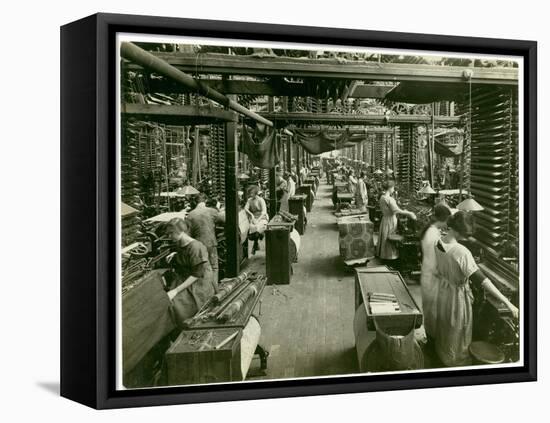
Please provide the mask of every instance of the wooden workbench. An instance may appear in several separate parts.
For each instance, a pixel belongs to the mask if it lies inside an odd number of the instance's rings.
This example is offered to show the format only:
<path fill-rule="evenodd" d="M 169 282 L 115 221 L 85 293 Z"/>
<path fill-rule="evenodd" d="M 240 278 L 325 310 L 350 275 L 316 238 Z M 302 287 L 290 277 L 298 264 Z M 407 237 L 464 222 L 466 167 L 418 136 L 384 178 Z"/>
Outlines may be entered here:
<path fill-rule="evenodd" d="M 372 371 L 381 363 L 380 346 L 378 342 L 374 344 L 376 338 L 375 319 L 378 326 L 390 328 L 392 332 L 401 334 L 410 333 L 413 329 L 422 326 L 422 312 L 414 300 L 399 272 L 390 271 L 385 265 L 378 267 L 356 268 L 355 289 L 355 300 L 356 310 L 354 318 L 354 329 L 356 352 L 360 371 Z M 369 297 L 371 293 L 393 294 L 396 298 L 401 311 L 396 313 L 380 314 L 374 315 L 369 306 Z M 423 363 L 422 354 L 418 345 L 413 345 L 414 356 L 410 357 L 417 367 Z M 379 362 L 369 362 L 369 358 Z M 373 352 L 378 349 L 378 354 Z"/>
<path fill-rule="evenodd" d="M 380 267 L 362 268 L 356 268 L 355 287 L 355 303 L 356 309 L 362 305 L 367 308 L 367 324 L 370 330 L 374 329 L 372 318 L 373 316 L 367 306 L 369 293 L 377 293 L 392 294 L 396 297 L 401 309 L 401 313 L 396 314 L 382 315 L 385 317 L 398 319 L 404 316 L 410 317 L 411 315 L 415 320 L 415 327 L 418 328 L 422 325 L 422 313 L 420 308 L 416 303 L 399 272 L 392 271 L 385 266 L 378 266 Z"/>
<path fill-rule="evenodd" d="M 174 330 L 176 326 L 170 311 L 171 304 L 162 281 L 162 275 L 167 269 L 160 269 L 149 272 L 136 282 L 134 287 L 122 295 L 122 351 L 123 373 L 127 374 L 133 369 L 157 343 Z"/>
<path fill-rule="evenodd" d="M 344 203 L 350 206 L 354 198 L 354 194 L 345 192 L 337 192 L 336 195 L 336 208 L 339 212 L 341 208 Z"/>

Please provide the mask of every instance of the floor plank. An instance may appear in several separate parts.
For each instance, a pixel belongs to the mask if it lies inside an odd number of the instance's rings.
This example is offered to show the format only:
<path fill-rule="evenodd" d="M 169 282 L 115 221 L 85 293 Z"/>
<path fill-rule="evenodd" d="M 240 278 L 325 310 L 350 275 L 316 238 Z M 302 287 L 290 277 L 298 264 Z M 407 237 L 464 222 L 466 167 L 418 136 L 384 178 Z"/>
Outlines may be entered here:
<path fill-rule="evenodd" d="M 353 272 L 346 268 L 339 256 L 336 219 L 332 213 L 331 192 L 330 186 L 321 184 L 312 211 L 308 215 L 308 227 L 302 239 L 298 263 L 294 265 L 294 272 L 291 285 L 267 286 L 262 297 L 262 312 L 260 318 L 262 329 L 261 343 L 270 353 L 267 375 L 253 379 L 290 378 L 354 373 L 358 371 L 354 349 L 353 325 L 354 307 L 354 279 Z M 263 243 L 259 252 L 249 260 L 247 270 L 265 272 L 265 247 Z"/>

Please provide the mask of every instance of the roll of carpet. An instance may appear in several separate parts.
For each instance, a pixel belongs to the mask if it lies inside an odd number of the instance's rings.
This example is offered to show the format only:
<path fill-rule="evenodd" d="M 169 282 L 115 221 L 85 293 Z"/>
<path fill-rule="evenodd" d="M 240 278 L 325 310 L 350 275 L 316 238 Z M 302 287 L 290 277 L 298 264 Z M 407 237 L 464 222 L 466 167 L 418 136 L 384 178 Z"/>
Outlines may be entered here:
<path fill-rule="evenodd" d="M 241 339 L 241 368 L 243 381 L 245 379 L 254 355 L 257 345 L 258 345 L 261 333 L 261 327 L 257 319 L 253 316 L 251 316 L 243 331 Z"/>
<path fill-rule="evenodd" d="M 247 302 L 257 295 L 259 291 L 259 282 L 254 282 L 256 283 L 252 283 L 247 287 L 234 299 L 216 319 L 219 323 L 220 322 L 224 323 L 235 319 L 244 308 Z"/>

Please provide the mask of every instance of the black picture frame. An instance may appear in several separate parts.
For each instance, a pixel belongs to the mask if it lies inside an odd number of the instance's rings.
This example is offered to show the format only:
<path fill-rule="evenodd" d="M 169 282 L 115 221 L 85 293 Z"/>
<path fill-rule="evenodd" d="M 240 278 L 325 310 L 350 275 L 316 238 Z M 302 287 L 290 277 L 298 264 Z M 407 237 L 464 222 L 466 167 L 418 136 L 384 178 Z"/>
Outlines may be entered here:
<path fill-rule="evenodd" d="M 532 381 L 537 378 L 537 283 L 537 198 L 536 142 L 537 138 L 537 42 L 527 41 L 296 26 L 110 14 L 96 14 L 61 27 L 61 395 L 95 408 L 113 408 L 328 394 Z M 524 366 L 400 374 L 271 381 L 116 391 L 115 386 L 115 224 L 116 220 L 115 159 L 116 126 L 115 105 L 115 37 L 118 32 L 294 42 L 523 56 L 524 60 L 524 209 L 524 228 L 526 236 L 524 248 L 524 305 L 522 311 L 524 326 Z"/>

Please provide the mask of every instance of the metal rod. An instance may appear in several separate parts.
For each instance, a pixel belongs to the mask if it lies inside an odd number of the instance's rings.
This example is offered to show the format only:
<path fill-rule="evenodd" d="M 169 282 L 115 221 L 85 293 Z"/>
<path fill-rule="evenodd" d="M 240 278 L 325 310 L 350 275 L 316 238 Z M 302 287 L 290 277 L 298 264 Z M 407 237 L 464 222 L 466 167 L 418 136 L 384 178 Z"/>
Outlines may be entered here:
<path fill-rule="evenodd" d="M 269 120 L 255 113 L 219 92 L 209 87 L 191 76 L 186 74 L 163 60 L 144 50 L 130 42 L 122 42 L 120 52 L 122 57 L 148 69 L 153 70 L 158 73 L 184 85 L 190 89 L 197 92 L 214 101 L 233 110 L 269 127 L 273 127 L 273 123 Z"/>
<path fill-rule="evenodd" d="M 435 103 L 436 102 L 432 103 L 432 110 L 431 133 L 431 170 L 430 168 L 431 174 L 431 184 L 432 188 L 434 187 L 434 183 L 435 177 L 434 178 L 435 160 L 435 118 L 436 118 L 435 114 L 436 106 L 435 108 Z"/>
<path fill-rule="evenodd" d="M 236 135 L 236 124 L 232 122 L 225 123 L 225 203 L 226 223 L 225 227 L 226 249 L 226 258 L 225 277 L 235 277 L 239 275 L 240 271 L 240 263 L 238 251 L 241 247 L 239 232 L 239 203 L 237 175 L 238 145 L 238 141 Z"/>
<path fill-rule="evenodd" d="M 394 172 L 394 178 L 396 177 L 397 173 L 395 158 L 395 154 L 396 134 L 396 127 L 394 127 L 393 130 L 391 141 L 391 145 L 392 163 L 392 169 Z"/>

